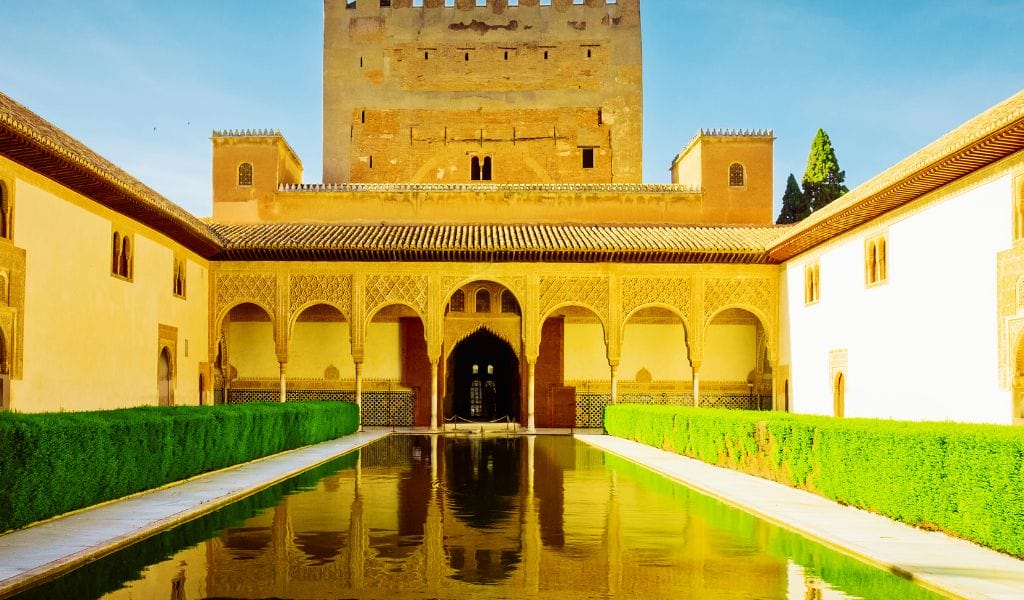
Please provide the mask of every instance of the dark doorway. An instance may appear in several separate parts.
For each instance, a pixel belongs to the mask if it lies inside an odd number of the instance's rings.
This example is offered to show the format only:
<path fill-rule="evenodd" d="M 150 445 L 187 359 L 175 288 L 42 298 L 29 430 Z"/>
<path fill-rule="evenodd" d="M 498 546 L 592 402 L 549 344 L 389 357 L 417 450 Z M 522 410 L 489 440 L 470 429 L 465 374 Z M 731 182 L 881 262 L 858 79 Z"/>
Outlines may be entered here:
<path fill-rule="evenodd" d="M 450 386 L 453 412 L 461 419 L 480 422 L 500 420 L 507 417 L 517 421 L 520 405 L 519 361 L 510 345 L 490 332 L 482 330 L 468 337 L 455 347 L 449 360 Z"/>

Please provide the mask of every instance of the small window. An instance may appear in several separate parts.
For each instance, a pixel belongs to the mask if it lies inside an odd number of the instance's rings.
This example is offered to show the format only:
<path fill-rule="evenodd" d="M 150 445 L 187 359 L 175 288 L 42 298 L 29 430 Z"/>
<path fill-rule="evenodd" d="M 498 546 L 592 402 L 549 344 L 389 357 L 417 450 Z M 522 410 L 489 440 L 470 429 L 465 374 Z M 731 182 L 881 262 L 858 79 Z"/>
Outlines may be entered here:
<path fill-rule="evenodd" d="M 480 313 L 491 313 L 490 293 L 485 289 L 480 289 L 476 295 L 476 308 L 475 312 Z"/>
<path fill-rule="evenodd" d="M 119 277 L 130 280 L 133 275 L 133 265 L 132 244 L 128 235 L 115 231 L 112 235 L 112 256 L 111 258 L 112 274 Z"/>
<path fill-rule="evenodd" d="M 253 184 L 253 164 L 246 162 L 238 166 L 238 185 L 243 187 L 252 186 Z"/>
<path fill-rule="evenodd" d="M 501 295 L 501 313 L 521 315 L 521 313 L 518 301 L 510 290 L 504 290 Z"/>
<path fill-rule="evenodd" d="M 733 163 L 729 169 L 729 183 L 730 187 L 745 187 L 745 171 L 743 166 L 738 163 Z"/>
<path fill-rule="evenodd" d="M 7 239 L 13 239 L 12 232 L 12 209 L 11 195 L 5 182 L 0 181 L 0 238 Z"/>
<path fill-rule="evenodd" d="M 365 124 L 366 122 L 366 111 L 364 110 L 361 111 L 360 120 L 362 124 Z"/>
<path fill-rule="evenodd" d="M 805 304 L 812 304 L 820 301 L 820 268 L 818 262 L 805 266 Z"/>
<path fill-rule="evenodd" d="M 175 297 L 185 298 L 186 286 L 186 281 L 185 277 L 186 273 L 185 261 L 179 258 L 175 257 L 173 267 L 173 293 Z"/>
<path fill-rule="evenodd" d="M 465 312 L 465 293 L 461 290 L 457 290 L 452 296 L 450 302 L 450 308 L 451 312 Z"/>
<path fill-rule="evenodd" d="M 471 181 L 492 181 L 492 160 L 490 156 L 481 157 L 477 156 L 473 156 L 471 159 Z"/>
<path fill-rule="evenodd" d="M 875 285 L 887 281 L 887 245 L 885 236 L 879 236 L 874 238 L 869 238 L 865 243 L 865 281 L 866 285 Z"/>
<path fill-rule="evenodd" d="M 587 169 L 594 169 L 594 148 L 582 148 L 582 168 Z"/>
<path fill-rule="evenodd" d="M 480 158 L 477 156 L 473 156 L 471 159 L 471 181 L 479 181 L 481 178 L 481 167 Z"/>
<path fill-rule="evenodd" d="M 485 181 L 492 181 L 492 160 L 490 156 L 486 156 L 483 160 L 483 163 L 481 171 L 481 179 Z"/>

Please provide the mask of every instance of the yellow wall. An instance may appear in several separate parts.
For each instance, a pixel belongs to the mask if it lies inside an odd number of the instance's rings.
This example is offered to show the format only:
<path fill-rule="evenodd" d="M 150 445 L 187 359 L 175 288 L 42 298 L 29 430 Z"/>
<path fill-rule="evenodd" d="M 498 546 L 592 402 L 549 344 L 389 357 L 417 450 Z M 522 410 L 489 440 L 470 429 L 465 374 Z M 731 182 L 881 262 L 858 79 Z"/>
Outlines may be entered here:
<path fill-rule="evenodd" d="M 399 324 L 395 322 L 370 322 L 366 328 L 366 340 L 365 344 L 363 376 L 367 378 L 386 379 L 401 379 L 401 360 Z"/>
<path fill-rule="evenodd" d="M 281 374 L 276 352 L 273 328 L 273 324 L 269 321 L 233 321 L 229 325 L 227 343 L 230 363 L 237 371 L 237 378 L 277 378 Z"/>
<path fill-rule="evenodd" d="M 700 371 L 700 378 L 705 381 L 741 382 L 746 381 L 749 374 L 756 367 L 756 347 L 757 325 L 721 324 L 712 324 L 707 328 L 703 362 Z"/>
<path fill-rule="evenodd" d="M 348 323 L 340 322 L 299 322 L 294 325 L 288 356 L 288 377 L 318 379 L 323 378 L 325 370 L 330 366 L 337 368 L 341 379 L 352 379 L 355 375 L 354 364 L 351 353 L 350 328 Z"/>
<path fill-rule="evenodd" d="M 618 374 L 620 379 L 633 380 L 640 369 L 645 369 L 650 372 L 653 381 L 671 381 L 690 380 L 692 376 L 686 345 L 684 326 L 680 323 L 667 324 L 626 324 L 623 335 L 623 343 Z"/>
<path fill-rule="evenodd" d="M 608 361 L 603 329 L 600 323 L 576 323 L 566 321 L 564 335 L 564 379 L 569 380 L 608 380 L 610 376 L 610 369 Z"/>
<path fill-rule="evenodd" d="M 24 336 L 24 370 L 22 379 L 12 382 L 12 409 L 28 412 L 101 409 L 157 404 L 158 328 L 160 324 L 178 328 L 174 401 L 178 404 L 198 404 L 199 363 L 207 360 L 205 355 L 208 321 L 208 263 L 173 241 L 9 161 L 0 158 L 0 177 L 15 179 L 14 244 L 26 250 L 26 274 Z M 134 281 L 125 281 L 111 275 L 112 224 L 134 236 Z M 187 259 L 187 300 L 173 296 L 173 266 L 175 254 Z"/>

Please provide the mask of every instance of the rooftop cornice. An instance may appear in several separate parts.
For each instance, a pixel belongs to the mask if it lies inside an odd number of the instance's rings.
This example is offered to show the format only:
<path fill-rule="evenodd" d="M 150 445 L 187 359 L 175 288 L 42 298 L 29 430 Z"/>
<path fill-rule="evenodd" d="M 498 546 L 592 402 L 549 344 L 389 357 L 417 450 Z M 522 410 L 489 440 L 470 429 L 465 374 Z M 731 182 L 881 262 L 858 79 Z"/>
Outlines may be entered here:
<path fill-rule="evenodd" d="M 1024 90 L 943 136 L 800 222 L 770 248 L 770 256 L 779 263 L 788 260 L 826 241 L 851 230 L 978 170 L 1024 149 Z"/>
<path fill-rule="evenodd" d="M 214 130 L 211 137 L 279 137 L 284 138 L 280 130 L 272 129 L 229 129 L 227 130 Z"/>
<path fill-rule="evenodd" d="M 358 192 L 381 193 L 400 192 L 404 193 L 431 192 L 500 193 L 527 193 L 531 192 L 552 193 L 607 193 L 614 194 L 637 193 L 672 194 L 687 194 L 698 195 L 703 192 L 700 188 L 675 184 L 625 184 L 621 183 L 601 184 L 560 184 L 556 183 L 508 184 L 466 183 L 436 184 L 402 183 L 329 183 L 327 184 L 283 184 L 278 187 L 278 191 L 284 193 L 335 193 Z"/>
<path fill-rule="evenodd" d="M 221 250 L 221 241 L 212 230 L 190 213 L 145 185 L 65 132 L 0 92 L 0 154 L 41 174 L 115 211 L 125 215 L 166 235 L 206 258 Z"/>

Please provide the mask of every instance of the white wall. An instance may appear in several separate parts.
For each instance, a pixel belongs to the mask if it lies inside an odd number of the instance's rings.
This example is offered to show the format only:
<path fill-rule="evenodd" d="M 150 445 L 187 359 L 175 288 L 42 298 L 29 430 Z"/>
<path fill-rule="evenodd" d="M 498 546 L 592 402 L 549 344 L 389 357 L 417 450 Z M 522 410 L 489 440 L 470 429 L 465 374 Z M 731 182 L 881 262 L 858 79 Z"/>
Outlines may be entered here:
<path fill-rule="evenodd" d="M 802 413 L 833 414 L 833 399 L 829 353 L 833 350 L 847 349 L 845 416 L 919 420 L 948 420 L 1009 423 L 1011 392 L 999 389 L 996 254 L 1012 245 L 1011 182 L 1007 174 L 995 172 L 932 194 L 876 223 L 872 223 L 785 263 L 782 273 L 781 364 L 791 366 L 790 393 L 792 411 Z M 867 288 L 864 275 L 864 244 L 866 239 L 888 230 L 888 277 L 885 283 Z M 804 306 L 804 266 L 815 260 L 820 260 L 820 302 Z"/>

